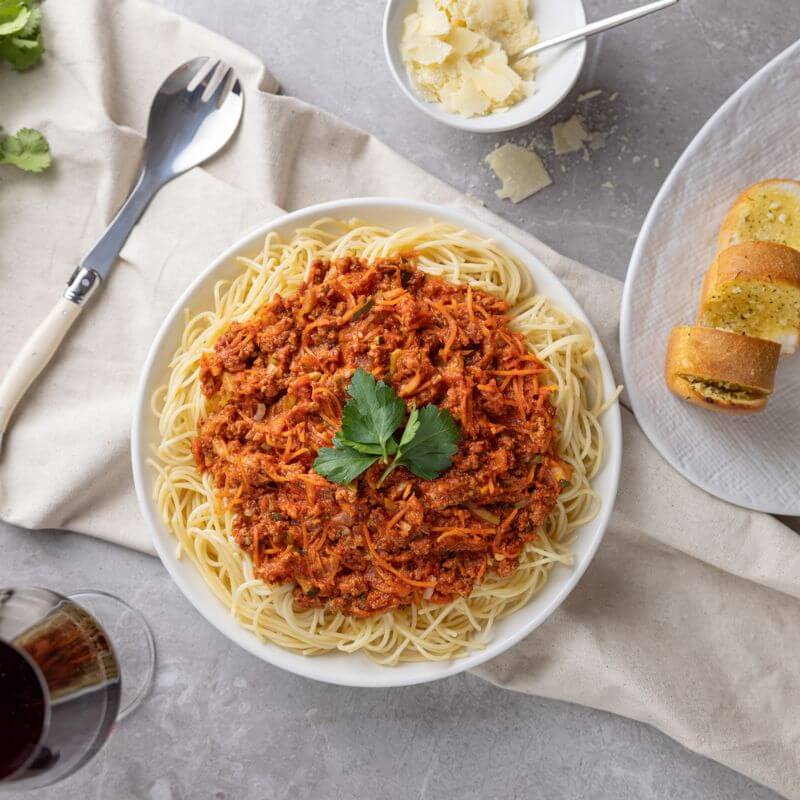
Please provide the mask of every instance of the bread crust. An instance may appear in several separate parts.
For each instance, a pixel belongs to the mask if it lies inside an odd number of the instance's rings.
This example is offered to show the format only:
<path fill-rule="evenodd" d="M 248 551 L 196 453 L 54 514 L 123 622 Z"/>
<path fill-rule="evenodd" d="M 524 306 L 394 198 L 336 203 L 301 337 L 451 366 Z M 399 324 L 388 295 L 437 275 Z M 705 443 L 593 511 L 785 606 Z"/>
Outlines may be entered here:
<path fill-rule="evenodd" d="M 726 248 L 719 253 L 706 274 L 702 287 L 699 320 L 703 318 L 705 305 L 712 293 L 729 282 L 741 280 L 748 280 L 779 284 L 800 289 L 800 252 L 788 246 L 764 241 L 740 243 Z"/>
<path fill-rule="evenodd" d="M 702 407 L 733 413 L 753 413 L 763 409 L 774 387 L 775 376 L 782 349 L 778 343 L 712 328 L 697 326 L 680 326 L 673 329 L 670 335 L 665 366 L 665 378 L 668 388 L 679 397 Z M 753 401 L 742 401 L 734 396 L 710 398 L 701 394 L 685 376 L 694 376 L 706 382 L 734 384 L 756 395 Z"/>
<path fill-rule="evenodd" d="M 774 178 L 759 182 L 749 187 L 739 194 L 731 206 L 722 224 L 718 239 L 718 249 L 723 250 L 729 247 L 740 225 L 742 215 L 751 201 L 750 196 L 763 189 L 767 189 L 771 186 L 781 186 L 789 191 L 794 191 L 800 198 L 800 181 L 783 178 Z"/>

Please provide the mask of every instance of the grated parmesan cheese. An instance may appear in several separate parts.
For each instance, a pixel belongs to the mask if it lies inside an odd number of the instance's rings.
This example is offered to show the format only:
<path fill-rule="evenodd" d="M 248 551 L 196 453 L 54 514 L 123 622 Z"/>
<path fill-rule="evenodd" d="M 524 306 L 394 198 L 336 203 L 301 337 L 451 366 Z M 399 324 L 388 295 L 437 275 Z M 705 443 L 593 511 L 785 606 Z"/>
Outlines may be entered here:
<path fill-rule="evenodd" d="M 502 182 L 502 188 L 496 191 L 497 196 L 518 203 L 552 184 L 552 180 L 541 159 L 535 152 L 509 143 L 501 146 L 488 155 L 485 160 Z"/>
<path fill-rule="evenodd" d="M 528 3 L 524 0 L 418 0 L 417 9 L 405 18 L 401 46 L 402 57 L 412 79 L 422 95 L 427 101 L 441 104 L 448 112 L 470 117 L 505 110 L 533 92 L 534 58 L 528 58 L 511 67 L 508 63 L 508 56 L 534 43 L 537 39 L 536 27 L 528 14 Z"/>

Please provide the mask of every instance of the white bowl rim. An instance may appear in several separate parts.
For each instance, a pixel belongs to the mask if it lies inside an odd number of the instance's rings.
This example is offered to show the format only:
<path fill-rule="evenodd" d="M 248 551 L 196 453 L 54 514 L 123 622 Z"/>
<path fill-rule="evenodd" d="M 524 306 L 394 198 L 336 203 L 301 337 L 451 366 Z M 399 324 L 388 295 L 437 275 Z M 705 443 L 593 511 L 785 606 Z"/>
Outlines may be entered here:
<path fill-rule="evenodd" d="M 431 682 L 471 669 L 503 653 L 537 628 L 560 606 L 579 581 L 593 559 L 607 528 L 616 499 L 621 468 L 622 430 L 620 406 L 617 402 L 605 412 L 602 421 L 606 438 L 605 459 L 600 473 L 607 472 L 608 490 L 602 500 L 598 516 L 587 525 L 592 529 L 591 539 L 583 528 L 586 549 L 583 559 L 573 565 L 558 592 L 523 624 L 519 625 L 503 639 L 494 638 L 484 648 L 449 662 L 418 662 L 387 666 L 371 664 L 367 674 L 355 663 L 346 675 L 332 676 L 325 668 L 326 655 L 307 657 L 260 640 L 236 621 L 206 586 L 201 597 L 180 574 L 175 553 L 175 539 L 161 520 L 148 491 L 146 474 L 150 443 L 144 442 L 145 416 L 151 414 L 150 389 L 151 374 L 172 327 L 182 315 L 193 294 L 211 279 L 215 273 L 238 254 L 252 251 L 269 231 L 295 225 L 310 218 L 359 216 L 350 209 L 357 207 L 413 213 L 462 226 L 477 234 L 493 240 L 523 263 L 535 280 L 543 278 L 552 281 L 571 307 L 569 312 L 587 324 L 594 338 L 607 393 L 615 389 L 615 381 L 605 350 L 591 322 L 567 288 L 538 258 L 504 234 L 479 220 L 460 211 L 423 202 L 376 197 L 347 199 L 320 203 L 285 214 L 252 229 L 214 260 L 194 279 L 174 304 L 155 336 L 147 354 L 135 396 L 131 441 L 132 470 L 137 500 L 157 553 L 167 571 L 194 608 L 223 635 L 261 660 L 298 675 L 327 683 L 364 688 L 389 688 Z M 536 596 L 524 607 L 502 621 L 512 620 L 537 601 Z M 229 624 L 223 624 L 213 617 L 223 608 Z"/>
<path fill-rule="evenodd" d="M 495 113 L 479 117 L 465 117 L 455 114 L 451 114 L 424 100 L 414 89 L 409 79 L 405 81 L 394 64 L 393 53 L 399 49 L 399 43 L 392 39 L 390 28 L 391 15 L 395 6 L 409 0 L 387 0 L 383 20 L 382 33 L 385 57 L 392 75 L 403 93 L 417 108 L 432 118 L 442 123 L 461 130 L 478 133 L 499 133 L 518 129 L 539 120 L 561 104 L 577 82 L 585 64 L 587 45 L 585 38 L 562 47 L 579 51 L 579 59 L 569 80 L 565 81 L 561 89 L 550 103 L 530 115 L 510 121 L 513 108 L 504 113 Z M 580 16 L 578 26 L 586 24 L 585 7 L 582 0 L 574 0 Z M 563 2 L 563 0 L 534 0 L 540 2 Z M 526 102 L 522 100 L 517 106 Z"/>

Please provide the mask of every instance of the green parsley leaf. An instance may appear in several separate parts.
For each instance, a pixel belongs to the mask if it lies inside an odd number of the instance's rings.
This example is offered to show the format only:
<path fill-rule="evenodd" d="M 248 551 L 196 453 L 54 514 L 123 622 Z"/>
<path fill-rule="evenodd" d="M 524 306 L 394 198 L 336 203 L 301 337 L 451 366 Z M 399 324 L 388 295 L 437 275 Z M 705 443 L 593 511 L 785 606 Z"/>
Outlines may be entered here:
<path fill-rule="evenodd" d="M 38 131 L 29 128 L 19 129 L 15 136 L 0 134 L 0 164 L 10 164 L 23 170 L 36 173 L 48 168 L 52 162 L 49 146 L 43 135 Z"/>
<path fill-rule="evenodd" d="M 334 438 L 333 442 L 334 446 L 345 447 L 349 447 L 361 453 L 379 456 L 383 455 L 384 448 L 376 444 L 368 444 L 350 441 L 338 434 Z M 397 443 L 393 437 L 386 442 L 385 448 L 390 456 L 397 452 Z"/>
<path fill-rule="evenodd" d="M 399 466 L 404 466 L 417 476 L 426 480 L 435 480 L 441 472 L 452 466 L 452 458 L 457 451 L 460 435 L 458 427 L 450 412 L 429 403 L 420 410 L 414 409 L 411 414 L 394 459 L 381 478 L 381 482 Z"/>
<path fill-rule="evenodd" d="M 398 467 L 403 466 L 419 477 L 428 480 L 437 478 L 440 472 L 450 467 L 460 439 L 459 429 L 450 412 L 430 404 L 420 409 L 412 408 L 398 444 L 393 434 L 400 425 L 406 412 L 405 404 L 392 389 L 360 368 L 354 375 L 348 388 L 351 397 L 344 409 L 342 427 L 333 440 L 334 448 L 321 448 L 312 468 L 319 474 L 337 484 L 350 483 L 380 459 L 386 464 L 391 454 L 394 458 L 382 475 L 379 485 Z"/>
<path fill-rule="evenodd" d="M 350 483 L 377 461 L 380 456 L 361 453 L 350 447 L 337 446 L 336 448 L 321 448 L 313 464 L 313 469 L 319 474 L 334 483 L 341 484 Z"/>
<path fill-rule="evenodd" d="M 414 405 L 410 414 L 397 451 L 403 450 L 409 445 L 416 435 L 419 429 L 421 422 L 419 409 Z"/>
<path fill-rule="evenodd" d="M 406 408 L 404 403 L 389 386 L 382 381 L 378 381 L 369 373 L 359 367 L 354 374 L 348 389 L 351 398 L 344 408 L 340 438 L 356 450 L 361 446 L 368 446 L 370 454 L 377 448 L 377 454 L 382 456 L 384 461 L 388 461 L 390 450 L 389 441 L 401 423 L 406 413 Z"/>

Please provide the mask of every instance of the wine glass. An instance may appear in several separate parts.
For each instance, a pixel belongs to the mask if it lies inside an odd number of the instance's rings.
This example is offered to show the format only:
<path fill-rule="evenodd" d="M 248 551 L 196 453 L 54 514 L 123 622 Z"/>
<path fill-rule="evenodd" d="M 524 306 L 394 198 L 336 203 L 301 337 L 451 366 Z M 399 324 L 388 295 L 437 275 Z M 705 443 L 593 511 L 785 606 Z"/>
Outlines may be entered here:
<path fill-rule="evenodd" d="M 0 789 L 34 789 L 53 784 L 78 770 L 102 747 L 114 725 L 138 707 L 151 686 L 155 662 L 155 650 L 151 631 L 142 616 L 121 599 L 100 591 L 81 591 L 67 597 L 43 588 L 0 589 Z"/>

